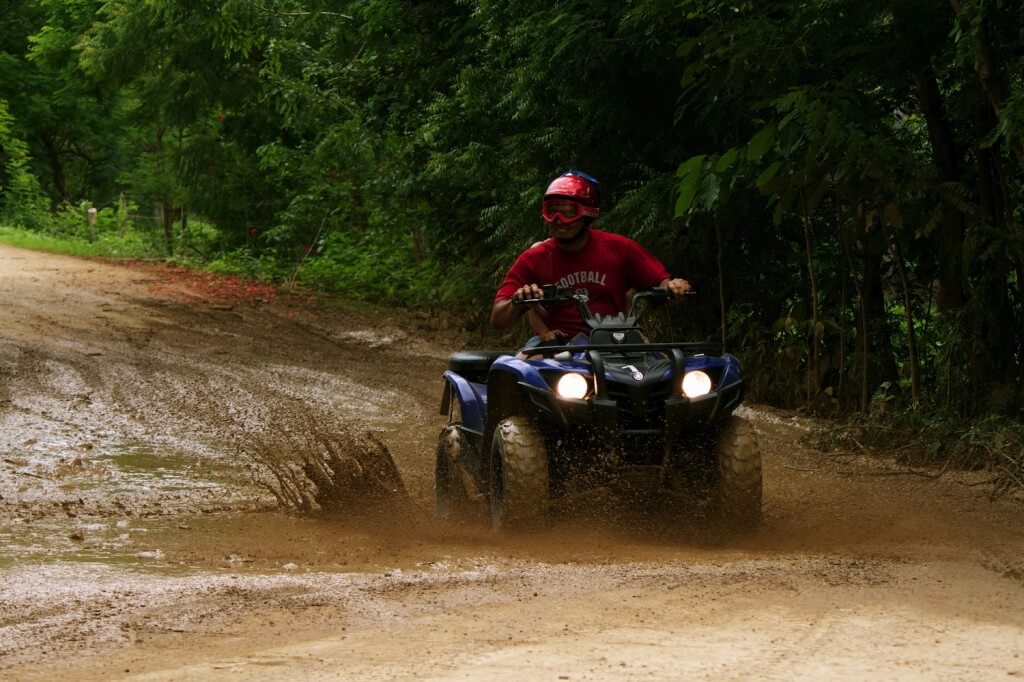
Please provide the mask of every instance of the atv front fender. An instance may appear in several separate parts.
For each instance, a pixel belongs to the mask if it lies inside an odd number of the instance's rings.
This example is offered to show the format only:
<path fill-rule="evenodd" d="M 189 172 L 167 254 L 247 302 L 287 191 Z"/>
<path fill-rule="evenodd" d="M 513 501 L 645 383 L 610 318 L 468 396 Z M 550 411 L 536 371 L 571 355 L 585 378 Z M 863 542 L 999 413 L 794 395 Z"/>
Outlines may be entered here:
<path fill-rule="evenodd" d="M 445 383 L 440 412 L 444 417 L 450 413 L 453 394 L 458 401 L 463 428 L 481 434 L 484 430 L 484 422 L 487 399 L 487 388 L 480 384 L 474 384 L 455 372 L 445 371 L 443 375 Z"/>
<path fill-rule="evenodd" d="M 553 391 L 535 367 L 524 361 L 511 356 L 497 359 L 491 368 L 488 380 L 488 424 L 494 425 L 506 417 L 523 413 L 525 408 L 533 407 L 545 421 L 563 427 L 567 426 L 567 420 L 556 400 Z"/>

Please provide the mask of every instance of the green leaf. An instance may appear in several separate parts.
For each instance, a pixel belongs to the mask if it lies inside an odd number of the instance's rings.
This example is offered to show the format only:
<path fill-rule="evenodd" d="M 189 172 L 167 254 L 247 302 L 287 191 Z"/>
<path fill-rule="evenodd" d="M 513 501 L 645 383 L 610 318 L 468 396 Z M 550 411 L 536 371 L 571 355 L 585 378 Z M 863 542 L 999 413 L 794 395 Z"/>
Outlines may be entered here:
<path fill-rule="evenodd" d="M 696 79 L 697 75 L 705 69 L 703 62 L 692 62 L 685 69 L 680 81 L 680 85 L 685 88 L 691 84 Z"/>
<path fill-rule="evenodd" d="M 701 185 L 699 200 L 699 204 L 701 208 L 707 211 L 711 211 L 714 207 L 719 197 L 720 191 L 720 181 L 717 175 L 710 173 L 704 176 Z"/>
<path fill-rule="evenodd" d="M 679 190 L 679 196 L 676 203 L 674 216 L 679 217 L 684 216 L 691 208 L 700 184 L 701 172 L 705 155 L 699 155 L 689 159 L 679 167 L 676 175 L 680 177 Z"/>
<path fill-rule="evenodd" d="M 759 160 L 768 150 L 773 142 L 776 130 L 774 124 L 770 124 L 761 129 L 750 141 L 747 146 L 747 158 L 753 161 Z"/>
<path fill-rule="evenodd" d="M 759 189 L 761 188 L 773 179 L 784 163 L 781 161 L 776 161 L 769 166 L 763 171 L 761 173 L 756 180 L 756 185 Z"/>
<path fill-rule="evenodd" d="M 715 171 L 720 173 L 724 172 L 730 168 L 736 159 L 739 153 L 739 148 L 731 148 L 721 156 L 715 166 Z"/>
<path fill-rule="evenodd" d="M 680 165 L 676 172 L 676 176 L 682 179 L 693 173 L 699 174 L 706 156 L 704 155 L 698 155 L 688 159 Z"/>
<path fill-rule="evenodd" d="M 677 49 L 677 56 L 682 57 L 688 57 L 694 49 L 700 44 L 700 38 L 692 38 L 682 42 Z"/>

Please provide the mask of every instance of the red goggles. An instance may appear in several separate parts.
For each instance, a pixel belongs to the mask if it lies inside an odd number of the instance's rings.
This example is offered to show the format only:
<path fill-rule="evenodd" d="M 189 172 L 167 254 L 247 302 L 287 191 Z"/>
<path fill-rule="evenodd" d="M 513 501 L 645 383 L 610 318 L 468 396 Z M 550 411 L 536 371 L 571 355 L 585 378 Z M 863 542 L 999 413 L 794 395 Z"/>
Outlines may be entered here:
<path fill-rule="evenodd" d="M 558 219 L 563 223 L 573 223 L 585 217 L 598 217 L 598 209 L 574 200 L 559 198 L 543 199 L 541 213 L 543 220 L 551 223 Z"/>

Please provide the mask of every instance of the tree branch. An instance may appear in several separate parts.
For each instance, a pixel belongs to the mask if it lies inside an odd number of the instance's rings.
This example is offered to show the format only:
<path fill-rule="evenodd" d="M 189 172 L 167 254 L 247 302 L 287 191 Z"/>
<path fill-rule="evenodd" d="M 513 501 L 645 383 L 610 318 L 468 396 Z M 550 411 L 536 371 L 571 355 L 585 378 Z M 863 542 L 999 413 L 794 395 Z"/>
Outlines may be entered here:
<path fill-rule="evenodd" d="M 347 20 L 354 21 L 355 19 L 353 16 L 341 13 L 322 10 L 316 11 L 280 11 L 274 10 L 264 5 L 255 5 L 261 10 L 269 14 L 273 14 L 279 16 L 308 16 L 312 15 L 333 16 L 340 17 Z"/>
<path fill-rule="evenodd" d="M 976 40 L 975 49 L 974 68 L 984 92 L 997 117 L 1001 117 L 1008 95 L 1005 85 L 1000 75 L 996 59 L 989 36 L 987 24 L 983 17 L 978 17 L 978 31 L 974 35 Z M 950 0 L 958 19 L 965 29 L 969 29 L 971 21 L 980 10 L 977 6 L 975 0 Z M 1020 163 L 1024 166 L 1024 145 L 1019 138 L 1008 136 L 1008 140 Z"/>

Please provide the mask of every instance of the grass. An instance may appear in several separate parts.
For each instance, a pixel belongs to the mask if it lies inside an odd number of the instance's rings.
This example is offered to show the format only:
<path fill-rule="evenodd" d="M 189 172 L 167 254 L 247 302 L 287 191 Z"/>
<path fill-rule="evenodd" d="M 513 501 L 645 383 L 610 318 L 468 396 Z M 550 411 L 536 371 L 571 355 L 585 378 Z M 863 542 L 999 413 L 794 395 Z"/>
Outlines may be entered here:
<path fill-rule="evenodd" d="M 101 233 L 92 242 L 86 238 L 55 235 L 9 226 L 0 226 L 0 242 L 10 246 L 82 257 L 96 257 L 146 259 L 158 258 L 162 255 L 149 241 L 137 233 L 131 232 L 122 237 L 115 234 Z"/>
<path fill-rule="evenodd" d="M 336 237 L 322 252 L 302 260 L 300 264 L 284 262 L 272 251 L 262 251 L 251 246 L 229 249 L 221 242 L 212 226 L 193 219 L 189 224 L 196 247 L 190 248 L 178 243 L 174 257 L 166 255 L 162 233 L 131 223 L 121 236 L 115 218 L 108 210 L 100 214 L 94 240 L 86 237 L 84 220 L 76 209 L 68 208 L 55 216 L 44 231 L 0 224 L 0 243 L 29 249 L 82 257 L 165 261 L 189 269 L 259 281 L 301 285 L 319 293 L 330 293 L 346 299 L 361 299 L 378 304 L 406 307 L 408 301 L 417 301 L 423 306 L 445 309 L 489 297 L 490 291 L 476 291 L 468 283 L 475 277 L 435 262 L 417 262 L 406 249 L 397 249 L 380 239 L 358 240 Z"/>

